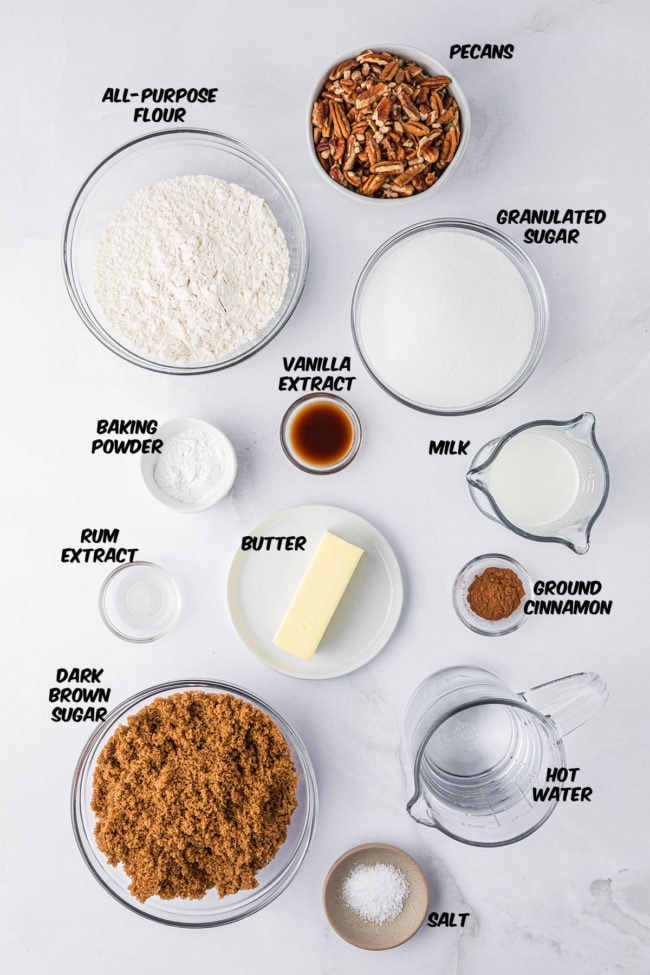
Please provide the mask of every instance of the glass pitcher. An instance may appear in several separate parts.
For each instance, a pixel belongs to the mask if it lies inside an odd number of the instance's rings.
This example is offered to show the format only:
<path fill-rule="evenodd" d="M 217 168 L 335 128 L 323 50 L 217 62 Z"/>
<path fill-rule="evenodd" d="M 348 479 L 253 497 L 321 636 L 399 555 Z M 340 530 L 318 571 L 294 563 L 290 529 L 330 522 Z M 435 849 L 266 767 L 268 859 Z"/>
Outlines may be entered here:
<path fill-rule="evenodd" d="M 408 704 L 405 723 L 406 742 L 413 769 L 415 790 L 406 810 L 419 823 L 437 828 L 452 838 L 477 846 L 502 846 L 521 839 L 538 829 L 556 808 L 557 801 L 535 801 L 533 790 L 547 787 L 546 770 L 566 767 L 563 737 L 597 713 L 608 698 L 603 678 L 593 673 L 574 674 L 518 694 L 511 690 L 498 675 L 478 667 L 456 666 L 436 672 L 419 685 Z"/>
<path fill-rule="evenodd" d="M 578 554 L 587 553 L 592 526 L 604 507 L 609 489 L 609 474 L 607 464 L 595 437 L 595 416 L 587 412 L 567 422 L 546 420 L 527 423 L 484 445 L 474 458 L 467 476 L 471 497 L 482 513 L 520 535 L 532 540 L 560 542 Z"/>

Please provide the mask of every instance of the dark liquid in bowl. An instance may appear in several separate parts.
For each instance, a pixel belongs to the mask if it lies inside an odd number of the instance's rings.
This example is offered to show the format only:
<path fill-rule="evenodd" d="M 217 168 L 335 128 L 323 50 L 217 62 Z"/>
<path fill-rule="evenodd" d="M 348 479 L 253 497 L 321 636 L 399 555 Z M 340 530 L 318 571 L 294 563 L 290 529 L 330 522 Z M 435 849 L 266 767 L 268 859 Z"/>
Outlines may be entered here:
<path fill-rule="evenodd" d="M 315 466 L 331 466 L 343 460 L 350 451 L 354 442 L 354 429 L 352 421 L 345 410 L 336 403 L 324 401 L 317 401 L 305 405 L 297 412 L 290 425 L 289 438 L 292 449 L 304 464 Z"/>

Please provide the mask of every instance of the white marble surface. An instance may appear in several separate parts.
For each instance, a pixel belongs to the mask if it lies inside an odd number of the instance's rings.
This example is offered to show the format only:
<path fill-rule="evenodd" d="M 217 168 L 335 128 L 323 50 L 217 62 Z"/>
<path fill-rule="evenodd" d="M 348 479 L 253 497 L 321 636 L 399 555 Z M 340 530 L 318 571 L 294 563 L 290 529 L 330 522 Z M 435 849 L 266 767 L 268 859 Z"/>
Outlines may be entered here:
<path fill-rule="evenodd" d="M 643 1 L 521 0 L 517 4 L 416 2 L 328 5 L 200 0 L 99 4 L 41 0 L 5 9 L 5 180 L 8 235 L 3 259 L 4 453 L 5 734 L 7 972 L 78 975 L 191 970 L 331 975 L 362 972 L 533 975 L 643 975 L 650 970 L 650 866 L 648 855 L 647 701 L 649 673 L 645 621 L 648 527 L 647 129 L 648 21 Z M 267 909 L 243 923 L 205 931 L 174 930 L 142 920 L 111 899 L 89 874 L 74 846 L 67 798 L 74 764 L 91 726 L 51 724 L 47 694 L 58 666 L 102 666 L 115 702 L 158 681 L 193 675 L 235 681 L 268 699 L 297 727 L 312 754 L 320 790 L 320 819 L 311 850 L 293 885 Z M 190 110 L 188 122 L 238 136 L 272 158 L 303 202 L 313 259 L 304 298 L 289 325 L 267 349 L 236 369 L 190 380 L 147 373 L 117 359 L 88 334 L 67 299 L 60 270 L 60 238 L 67 207 L 82 178 L 107 152 L 150 129 L 132 123 L 129 108 L 100 104 L 106 86 L 218 85 L 218 102 Z M 606 208 L 606 223 L 582 230 L 579 246 L 529 246 L 549 293 L 552 326 L 543 359 L 529 383 L 508 401 L 481 415 L 449 420 L 414 413 L 383 394 L 356 358 L 353 400 L 363 418 L 365 441 L 356 462 L 340 475 L 320 480 L 292 469 L 278 448 L 277 425 L 292 395 L 276 391 L 282 354 L 353 354 L 348 311 L 354 282 L 366 258 L 382 240 L 405 225 L 430 216 L 461 216 L 494 224 L 499 208 L 528 207 Z M 433 669 L 464 662 L 493 667 L 517 690 L 585 668 L 604 674 L 612 696 L 602 713 L 568 741 L 569 759 L 595 791 L 592 803 L 562 807 L 536 835 L 512 847 L 492 850 L 471 849 L 411 821 L 404 809 L 410 786 L 401 743 L 402 715 L 411 690 Z M 228 619 L 224 581 L 240 536 L 276 510 L 303 503 L 338 504 L 365 515 L 389 537 L 402 563 L 407 591 L 403 617 L 389 646 L 376 660 L 350 677 L 300 683 L 268 670 L 240 645 Z M 343 50 L 391 40 L 424 48 L 446 63 L 452 42 L 515 43 L 512 61 L 452 61 L 474 114 L 471 144 L 458 172 L 441 192 L 396 209 L 368 208 L 329 189 L 307 158 L 303 121 L 313 80 Z M 519 539 L 482 517 L 468 500 L 462 458 L 437 461 L 427 455 L 429 438 L 471 438 L 473 448 L 523 422 L 542 417 L 567 418 L 592 409 L 612 474 L 612 492 L 586 557 Z M 431 909 L 472 912 L 464 931 L 422 928 L 408 944 L 385 954 L 364 953 L 344 943 L 329 929 L 320 905 L 322 881 L 331 862 L 347 847 L 373 840 L 395 843 L 419 859 L 431 883 Z M 155 503 L 140 483 L 137 460 L 89 456 L 96 418 L 189 415 L 212 419 L 233 438 L 241 471 L 231 497 L 206 514 L 183 518 Z M 471 556 L 496 549 L 521 560 L 535 577 L 599 578 L 615 609 L 610 617 L 532 619 L 518 634 L 491 641 L 467 631 L 454 616 L 449 593 L 454 574 Z M 169 637 L 143 649 L 120 643 L 103 628 L 95 603 L 104 567 L 60 565 L 59 554 L 87 526 L 120 527 L 124 541 L 175 573 L 187 599 L 184 617 Z"/>

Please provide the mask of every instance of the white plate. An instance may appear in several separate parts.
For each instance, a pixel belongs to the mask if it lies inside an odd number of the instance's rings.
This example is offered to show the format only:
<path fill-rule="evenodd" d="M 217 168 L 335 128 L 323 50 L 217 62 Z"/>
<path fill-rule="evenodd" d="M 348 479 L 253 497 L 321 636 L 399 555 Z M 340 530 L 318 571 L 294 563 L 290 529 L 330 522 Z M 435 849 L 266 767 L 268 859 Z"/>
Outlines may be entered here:
<path fill-rule="evenodd" d="M 323 679 L 347 674 L 361 667 L 375 657 L 388 641 L 399 619 L 403 598 L 402 578 L 398 562 L 389 544 L 374 526 L 352 512 L 332 506 L 302 506 L 278 513 L 249 533 L 254 536 L 307 536 L 305 551 L 238 551 L 233 561 L 228 582 L 228 600 L 231 617 L 238 634 L 251 651 L 267 665 L 286 675 L 308 679 Z M 315 655 L 305 662 L 274 646 L 272 640 L 322 536 L 327 530 L 364 549 L 364 553 Z"/>

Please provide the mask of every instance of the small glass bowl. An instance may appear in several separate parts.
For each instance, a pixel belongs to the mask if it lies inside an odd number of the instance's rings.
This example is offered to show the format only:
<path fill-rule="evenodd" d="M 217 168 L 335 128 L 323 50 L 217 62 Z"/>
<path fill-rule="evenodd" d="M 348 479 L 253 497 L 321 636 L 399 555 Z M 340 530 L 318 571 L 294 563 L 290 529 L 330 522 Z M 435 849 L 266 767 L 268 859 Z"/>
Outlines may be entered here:
<path fill-rule="evenodd" d="M 155 641 L 167 633 L 178 619 L 181 607 L 181 594 L 176 581 L 165 569 L 153 563 L 145 561 L 135 561 L 120 566 L 111 572 L 103 582 L 99 595 L 99 609 L 102 620 L 111 632 L 122 640 L 134 643 L 147 643 Z"/>
<path fill-rule="evenodd" d="M 321 474 L 330 474 L 341 470 L 349 465 L 356 455 L 360 447 L 362 436 L 362 430 L 359 418 L 355 410 L 343 399 L 335 395 L 314 393 L 302 397 L 293 403 L 286 412 L 281 422 L 280 435 L 281 444 L 285 454 L 297 468 L 308 473 Z M 291 426 L 305 406 L 322 402 L 332 404 L 339 409 L 347 416 L 352 428 L 352 442 L 347 452 L 333 463 L 326 465 L 311 463 L 297 452 L 291 441 Z"/>
<path fill-rule="evenodd" d="M 270 706 L 247 691 L 225 683 L 201 680 L 182 680 L 158 685 L 139 692 L 114 709 L 92 734 L 81 754 L 74 773 L 71 796 L 71 812 L 74 835 L 81 854 L 91 872 L 108 893 L 135 913 L 158 922 L 179 927 L 210 927 L 224 925 L 250 916 L 268 905 L 291 883 L 306 855 L 314 829 L 317 811 L 317 795 L 315 775 L 308 752 L 293 728 Z M 128 716 L 136 713 L 156 699 L 187 690 L 231 694 L 248 702 L 269 716 L 279 728 L 289 747 L 299 781 L 296 794 L 298 803 L 288 828 L 287 839 L 274 858 L 258 875 L 259 887 L 220 898 L 214 889 L 199 900 L 183 899 L 164 900 L 154 895 L 142 904 L 128 890 L 130 881 L 122 866 L 112 867 L 98 848 L 94 838 L 95 816 L 91 808 L 94 768 L 103 748 L 118 727 L 127 723 Z"/>
<path fill-rule="evenodd" d="M 112 351 L 129 362 L 157 372 L 185 375 L 213 372 L 245 360 L 271 341 L 291 317 L 303 292 L 308 266 L 308 244 L 303 216 L 296 197 L 282 176 L 271 163 L 249 146 L 223 134 L 200 129 L 171 129 L 156 132 L 127 143 L 107 156 L 84 181 L 73 202 L 66 221 L 63 239 L 63 270 L 66 287 L 76 310 L 93 335 Z M 128 344 L 113 328 L 97 303 L 93 282 L 95 257 L 103 234 L 118 210 L 142 188 L 163 180 L 186 175 L 209 175 L 240 185 L 267 203 L 285 236 L 290 260 L 288 284 L 281 306 L 275 316 L 252 340 L 231 353 L 216 360 L 184 365 L 148 358 Z"/>
<path fill-rule="evenodd" d="M 443 75 L 452 79 L 447 88 L 456 101 L 459 109 L 461 135 L 459 144 L 452 160 L 435 183 L 427 189 L 408 197 L 401 197 L 394 199 L 385 199 L 365 196 L 343 186 L 332 179 L 319 162 L 315 149 L 313 136 L 312 113 L 313 106 L 323 89 L 332 68 L 346 60 L 354 59 L 365 48 L 357 48 L 341 55 L 335 59 L 313 87 L 310 97 L 307 114 L 307 135 L 308 151 L 315 167 L 323 178 L 340 193 L 371 205 L 388 207 L 400 204 L 409 204 L 416 200 L 429 196 L 447 182 L 460 163 L 468 145 L 471 125 L 469 104 L 462 90 L 447 68 L 427 53 L 417 48 L 401 45 L 377 43 L 366 45 L 370 50 L 387 52 L 410 61 L 414 61 L 422 67 L 429 76 L 433 77 Z"/>
<path fill-rule="evenodd" d="M 464 415 L 485 410 L 503 401 L 519 389 L 529 378 L 539 362 L 547 337 L 549 312 L 546 294 L 539 273 L 526 253 L 510 238 L 487 225 L 472 220 L 443 218 L 424 221 L 403 229 L 384 242 L 369 259 L 359 276 L 353 296 L 351 313 L 353 338 L 364 364 L 379 386 L 400 402 L 423 412 L 440 415 Z M 436 233 L 442 231 L 454 231 L 478 237 L 493 245 L 507 257 L 519 272 L 528 291 L 533 307 L 534 317 L 531 347 L 523 364 L 507 385 L 482 400 L 452 408 L 439 406 L 434 403 L 422 403 L 412 399 L 392 387 L 376 373 L 367 353 L 360 319 L 364 292 L 371 276 L 388 252 L 409 238 L 424 234 Z"/>
<path fill-rule="evenodd" d="M 465 625 L 475 632 L 488 636 L 498 636 L 513 632 L 528 618 L 524 611 L 525 602 L 532 597 L 532 581 L 528 573 L 516 560 L 501 554 L 486 554 L 474 558 L 463 567 L 454 581 L 452 598 L 455 611 Z M 524 595 L 517 609 L 507 617 L 494 621 L 485 619 L 474 612 L 470 607 L 468 600 L 468 588 L 474 580 L 490 567 L 511 569 L 521 580 L 524 590 Z"/>

